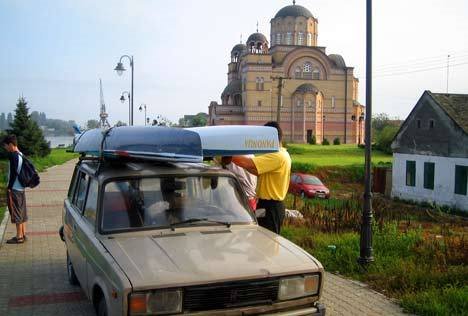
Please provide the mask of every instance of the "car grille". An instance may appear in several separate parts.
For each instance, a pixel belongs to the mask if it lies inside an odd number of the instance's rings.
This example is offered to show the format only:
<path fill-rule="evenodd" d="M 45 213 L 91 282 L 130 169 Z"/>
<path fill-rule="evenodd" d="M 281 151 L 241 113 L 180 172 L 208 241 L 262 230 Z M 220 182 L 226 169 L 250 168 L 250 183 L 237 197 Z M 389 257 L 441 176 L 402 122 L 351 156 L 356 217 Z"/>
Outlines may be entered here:
<path fill-rule="evenodd" d="M 183 307 L 185 312 L 192 311 L 203 311 L 228 308 L 266 304 L 271 304 L 277 300 L 279 281 L 278 279 L 271 279 L 267 280 L 255 280 L 235 282 L 201 286 L 189 287 L 184 289 Z"/>

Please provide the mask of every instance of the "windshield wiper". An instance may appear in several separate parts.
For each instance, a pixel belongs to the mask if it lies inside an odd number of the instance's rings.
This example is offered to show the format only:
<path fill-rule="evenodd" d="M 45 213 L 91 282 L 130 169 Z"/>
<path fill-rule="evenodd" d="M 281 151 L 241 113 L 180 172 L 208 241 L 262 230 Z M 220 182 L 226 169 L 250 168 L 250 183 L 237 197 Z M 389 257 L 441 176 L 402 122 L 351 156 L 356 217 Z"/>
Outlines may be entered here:
<path fill-rule="evenodd" d="M 215 223 L 227 226 L 228 229 L 231 225 L 231 223 L 230 222 L 226 222 L 220 221 L 210 220 L 207 218 L 191 218 L 186 220 L 174 223 L 173 222 L 170 226 L 172 231 L 173 229 L 174 231 L 175 227 L 185 224 L 193 223 L 198 222 L 204 222 Z"/>

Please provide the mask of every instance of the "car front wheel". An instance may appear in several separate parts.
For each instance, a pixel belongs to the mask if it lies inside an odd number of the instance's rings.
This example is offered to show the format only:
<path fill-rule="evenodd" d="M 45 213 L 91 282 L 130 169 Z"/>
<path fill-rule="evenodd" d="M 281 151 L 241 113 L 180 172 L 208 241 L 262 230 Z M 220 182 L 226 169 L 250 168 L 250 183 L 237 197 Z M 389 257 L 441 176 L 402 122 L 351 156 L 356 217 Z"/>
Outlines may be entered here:
<path fill-rule="evenodd" d="M 67 272 L 69 283 L 72 285 L 78 285 L 79 283 L 79 282 L 74 271 L 74 269 L 72 263 L 68 254 L 68 251 L 67 253 Z"/>

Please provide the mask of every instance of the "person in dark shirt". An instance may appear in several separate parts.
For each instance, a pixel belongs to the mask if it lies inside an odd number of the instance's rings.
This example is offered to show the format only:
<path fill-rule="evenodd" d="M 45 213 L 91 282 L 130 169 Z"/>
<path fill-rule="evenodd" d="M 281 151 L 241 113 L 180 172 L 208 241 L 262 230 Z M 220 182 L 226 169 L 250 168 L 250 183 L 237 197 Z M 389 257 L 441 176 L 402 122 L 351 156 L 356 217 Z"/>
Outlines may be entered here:
<path fill-rule="evenodd" d="M 18 176 L 21 170 L 23 162 L 22 154 L 18 148 L 17 140 L 15 135 L 8 135 L 1 141 L 4 148 L 9 154 L 9 167 L 7 191 L 7 203 L 12 223 L 16 224 L 16 236 L 7 240 L 7 243 L 14 244 L 23 243 L 26 238 L 25 230 L 26 226 L 25 224 L 28 218 L 27 213 L 25 193 L 24 188 L 20 182 Z"/>

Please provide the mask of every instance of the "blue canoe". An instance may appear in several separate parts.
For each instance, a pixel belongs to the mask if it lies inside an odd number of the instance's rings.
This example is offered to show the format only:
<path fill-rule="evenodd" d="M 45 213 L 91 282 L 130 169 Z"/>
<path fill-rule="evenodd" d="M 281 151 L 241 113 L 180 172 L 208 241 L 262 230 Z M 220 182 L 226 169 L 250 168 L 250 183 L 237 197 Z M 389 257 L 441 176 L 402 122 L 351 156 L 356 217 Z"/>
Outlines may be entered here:
<path fill-rule="evenodd" d="M 142 126 L 123 126 L 121 127 L 115 127 L 108 130 L 100 129 L 94 129 L 86 131 L 76 136 L 74 151 L 80 153 L 92 156 L 103 156 L 107 158 L 115 158 L 126 157 L 161 161 L 184 162 L 199 162 L 203 161 L 203 157 L 200 137 L 197 132 L 176 128 L 153 126 L 144 127 Z"/>

